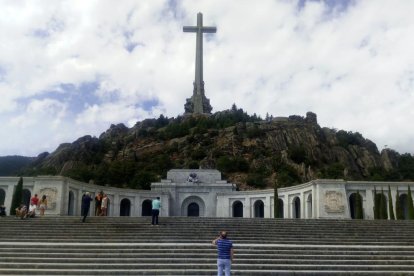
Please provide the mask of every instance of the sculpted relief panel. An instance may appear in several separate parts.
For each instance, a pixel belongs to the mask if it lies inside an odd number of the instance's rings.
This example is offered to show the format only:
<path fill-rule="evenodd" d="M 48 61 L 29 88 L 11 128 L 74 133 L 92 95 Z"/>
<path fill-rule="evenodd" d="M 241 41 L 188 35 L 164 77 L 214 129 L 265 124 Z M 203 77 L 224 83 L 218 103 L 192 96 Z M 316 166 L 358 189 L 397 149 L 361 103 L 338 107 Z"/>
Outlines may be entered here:
<path fill-rule="evenodd" d="M 343 202 L 343 196 L 341 192 L 335 191 L 326 191 L 325 194 L 324 202 L 325 210 L 327 213 L 343 213 L 345 210 L 345 206 Z"/>
<path fill-rule="evenodd" d="M 48 196 L 47 197 L 47 202 L 48 204 L 47 209 L 50 210 L 55 210 L 57 203 L 56 203 L 58 195 L 58 190 L 55 188 L 42 188 L 41 190 L 40 188 L 39 194 L 38 192 L 40 198 L 44 195 Z"/>

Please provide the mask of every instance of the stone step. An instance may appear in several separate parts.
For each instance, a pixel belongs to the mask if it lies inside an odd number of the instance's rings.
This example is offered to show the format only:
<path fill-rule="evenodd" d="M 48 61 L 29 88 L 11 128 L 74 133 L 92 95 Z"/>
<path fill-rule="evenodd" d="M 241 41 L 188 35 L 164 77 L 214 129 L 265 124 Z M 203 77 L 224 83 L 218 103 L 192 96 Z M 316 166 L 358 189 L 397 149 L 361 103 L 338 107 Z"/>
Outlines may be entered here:
<path fill-rule="evenodd" d="M 148 218 L 106 218 L 90 217 L 87 223 L 81 223 L 79 217 L 49 217 L 21 220 L 10 217 L 0 221 L 0 274 L 15 275 L 210 275 L 216 274 L 216 249 L 210 243 L 220 229 L 227 229 L 235 245 L 236 256 L 232 269 L 234 275 L 404 275 L 414 271 L 414 222 L 391 221 L 317 220 L 235 219 L 205 218 L 162 218 L 160 227 L 150 227 Z"/>
<path fill-rule="evenodd" d="M 205 254 L 217 252 L 214 247 L 207 244 L 203 247 L 194 245 L 190 245 L 183 243 L 164 246 L 158 245 L 135 244 L 132 247 L 127 244 L 118 244 L 114 247 L 112 244 L 90 245 L 76 244 L 76 246 L 72 246 L 65 244 L 56 244 L 40 245 L 43 243 L 30 243 L 26 245 L 23 243 L 16 244 L 10 243 L 0 243 L 0 252 L 3 254 L 32 254 L 61 254 L 70 253 L 109 254 L 104 251 L 110 251 L 110 254 L 142 254 L 146 253 L 169 254 L 196 254 L 202 252 Z M 268 254 L 275 254 L 328 255 L 404 255 L 410 256 L 414 254 L 414 246 L 406 247 L 395 246 L 391 247 L 367 246 L 363 247 L 359 246 L 322 246 L 316 247 L 300 245 L 295 246 L 280 244 L 269 247 L 270 246 L 263 247 L 255 244 L 242 246 L 235 244 L 235 249 L 238 253 L 263 255 Z M 33 248 L 37 249 L 33 253 Z"/>
<path fill-rule="evenodd" d="M 348 241 L 336 240 L 324 241 L 304 240 L 300 240 L 292 239 L 290 240 L 272 240 L 271 242 L 281 243 L 279 244 L 305 243 L 311 245 L 316 245 L 320 244 L 329 245 L 368 245 L 377 246 L 398 245 L 402 246 L 407 245 L 413 245 L 413 241 L 389 242 L 379 242 L 360 241 Z M 13 241 L 20 242 L 18 241 L 36 242 L 40 241 L 44 242 L 48 242 L 65 243 L 69 241 L 91 243 L 89 242 L 102 243 L 123 243 L 127 244 L 131 242 L 141 242 L 128 239 L 105 239 L 107 240 L 89 238 L 81 239 L 71 239 L 66 239 L 7 239 L 7 241 Z M 162 243 L 171 243 L 202 242 L 209 243 L 211 240 L 204 240 L 180 239 L 171 239 L 165 238 L 163 239 L 156 239 L 152 240 L 154 241 Z M 236 243 L 250 243 L 254 244 L 258 242 L 257 240 L 247 241 L 249 240 L 241 240 L 231 239 Z"/>
<path fill-rule="evenodd" d="M 108 269 L 149 269 L 153 270 L 158 269 L 216 269 L 216 264 L 214 260 L 210 263 L 187 262 L 179 263 L 136 263 L 132 264 L 128 263 L 91 263 L 87 264 L 83 263 L 40 263 L 36 262 L 32 263 L 10 263 L 0 262 L 0 269 L 52 269 L 56 270 L 67 269 L 94 269 L 98 271 Z M 234 269 L 239 270 L 250 269 L 259 270 L 263 269 L 268 270 L 287 270 L 291 269 L 298 270 L 304 270 L 321 271 L 325 270 L 370 271 L 414 271 L 414 265 L 398 264 L 387 264 L 383 265 L 377 264 L 362 265 L 356 264 L 318 264 L 296 264 L 298 263 L 290 264 L 264 264 L 260 263 L 252 264 L 238 264 L 236 260 L 232 265 Z"/>
<path fill-rule="evenodd" d="M 180 269 L 107 269 L 103 270 L 89 269 L 65 269 L 59 270 L 59 275 L 154 275 L 152 276 L 161 275 L 217 275 L 216 269 L 183 269 L 179 268 Z M 314 276 L 325 275 L 391 275 L 399 276 L 404 275 L 411 275 L 413 271 L 389 271 L 391 270 L 383 271 L 379 270 L 373 271 L 360 271 L 356 270 L 352 271 L 344 270 L 327 270 L 323 271 L 319 270 L 296 270 L 292 269 L 284 270 L 262 270 L 246 269 L 240 270 L 232 268 L 232 275 L 276 275 L 280 276 L 293 275 L 310 275 Z M 47 269 L 20 269 L 16 270 L 12 269 L 0 269 L 0 275 L 57 275 L 55 270 Z"/>
<path fill-rule="evenodd" d="M 0 265 L 5 267 L 9 264 L 17 263 L 22 266 L 25 264 L 48 265 L 60 264 L 64 261 L 65 265 L 74 264 L 76 265 L 81 264 L 101 263 L 119 265 L 132 265 L 144 263 L 148 265 L 165 264 L 186 264 L 190 263 L 209 264 L 215 264 L 216 256 L 200 256 L 196 257 L 182 256 L 178 258 L 177 256 L 149 257 L 105 257 L 107 258 L 100 257 L 96 258 L 86 257 L 81 255 L 77 258 L 71 257 L 64 258 L 39 257 L 2 257 Z M 260 265 L 288 265 L 292 264 L 305 265 L 305 264 L 312 265 L 316 261 L 318 265 L 358 265 L 389 265 L 414 266 L 414 260 L 388 259 L 344 259 L 340 257 L 333 259 L 316 258 L 310 259 L 297 256 L 293 259 L 282 256 L 278 258 L 268 258 L 264 257 L 258 258 L 250 258 L 250 256 L 239 256 L 239 254 L 232 265 L 237 265 L 241 264 L 245 265 L 249 264 Z"/>
<path fill-rule="evenodd" d="M 76 250 L 69 251 L 64 249 L 58 251 L 52 252 L 45 250 L 40 250 L 36 249 L 36 253 L 29 249 L 23 250 L 4 249 L 0 251 L 2 257 L 27 257 L 64 258 L 68 258 L 76 256 L 95 257 L 117 257 L 121 256 L 128 257 L 153 257 L 155 253 L 158 256 L 168 257 L 183 256 L 216 256 L 216 250 L 183 250 L 173 249 L 169 251 L 156 249 L 138 249 L 126 251 L 121 249 L 112 253 L 102 253 L 102 248 L 100 251 Z M 266 251 L 260 250 L 244 250 L 236 248 L 237 255 L 242 257 L 257 258 L 265 257 L 268 258 L 295 257 L 305 259 L 314 259 L 318 258 L 333 259 L 337 258 L 346 259 L 399 259 L 410 260 L 414 258 L 414 251 L 401 251 L 397 252 L 393 251 L 367 251 L 361 252 L 348 250 L 343 252 L 334 252 L 321 250 L 316 252 L 311 250 L 308 251 L 300 250 L 285 251 L 281 250 L 270 250 Z"/>
<path fill-rule="evenodd" d="M 118 259 L 127 260 L 131 259 L 138 260 L 155 259 L 164 258 L 169 260 L 178 258 L 186 259 L 190 254 L 195 259 L 215 259 L 217 254 L 215 253 L 197 253 L 193 252 L 186 253 L 164 253 L 150 252 L 145 254 L 137 253 L 130 254 L 126 253 L 118 254 L 106 253 L 108 254 L 88 253 L 81 252 L 77 253 L 58 253 L 54 254 L 40 253 L 31 253 L 2 253 L 2 261 L 9 262 L 20 260 L 24 260 L 24 262 L 34 262 L 34 260 L 46 262 L 56 262 L 64 260 L 74 260 L 79 259 L 92 260 L 96 260 L 96 261 L 109 259 L 110 261 Z M 295 261 L 302 260 L 308 260 L 313 262 L 321 260 L 326 261 L 332 260 L 349 261 L 405 261 L 414 262 L 414 255 L 409 256 L 397 255 L 345 255 L 330 255 L 322 254 L 318 255 L 283 254 L 248 254 L 237 251 L 237 261 L 250 262 L 254 260 L 266 260 L 269 262 L 272 260 L 290 260 L 294 259 Z M 155 253 L 157 257 L 153 257 Z"/>
<path fill-rule="evenodd" d="M 13 241 L 17 242 L 21 241 L 28 242 L 48 242 L 65 243 L 70 241 L 77 242 L 83 242 L 87 243 L 91 242 L 112 243 L 128 243 L 132 242 L 136 243 L 142 242 L 144 243 L 150 241 L 164 243 L 184 243 L 188 242 L 195 243 L 209 243 L 211 239 L 202 239 L 192 238 L 187 239 L 183 237 L 176 238 L 170 237 L 162 237 L 150 239 L 151 240 L 145 239 L 144 240 L 129 238 L 105 238 L 105 239 L 93 237 L 75 238 L 68 237 L 66 238 L 12 238 L 1 240 L 2 241 Z M 378 245 L 382 246 L 391 245 L 413 245 L 413 241 L 386 241 L 376 240 L 370 241 L 352 239 L 354 240 L 333 239 L 317 241 L 310 239 L 281 239 L 283 240 L 275 239 L 266 239 L 260 240 L 254 239 L 250 240 L 246 239 L 231 239 L 235 243 L 250 243 L 267 242 L 283 244 L 291 244 L 291 243 L 315 245 L 319 244 L 332 245 Z"/>

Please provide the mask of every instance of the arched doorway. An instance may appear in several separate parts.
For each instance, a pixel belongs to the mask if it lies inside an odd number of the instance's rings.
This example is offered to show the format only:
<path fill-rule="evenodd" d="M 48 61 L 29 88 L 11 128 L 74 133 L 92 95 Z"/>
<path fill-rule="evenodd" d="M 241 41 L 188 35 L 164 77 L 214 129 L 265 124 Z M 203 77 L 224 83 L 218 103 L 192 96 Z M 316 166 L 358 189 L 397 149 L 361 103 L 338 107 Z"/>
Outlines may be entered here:
<path fill-rule="evenodd" d="M 145 216 L 151 216 L 152 214 L 151 215 L 152 207 L 152 201 L 148 199 L 147 199 L 143 201 L 142 206 L 142 214 L 140 215 Z"/>
<path fill-rule="evenodd" d="M 379 218 L 384 219 L 388 219 L 388 204 L 387 197 L 382 193 L 377 193 L 375 196 L 375 200 L 376 204 L 378 207 L 378 216 L 379 214 L 378 220 Z M 374 212 L 376 212 L 375 210 L 375 206 L 374 208 Z M 381 208 L 384 206 L 385 205 L 385 208 Z M 383 204 L 384 202 L 384 205 Z M 375 214 L 374 215 L 375 217 Z"/>
<path fill-rule="evenodd" d="M 259 218 L 263 218 L 264 216 L 264 204 L 262 200 L 257 200 L 254 204 L 254 217 Z"/>
<path fill-rule="evenodd" d="M 313 213 L 312 212 L 312 194 L 310 194 L 307 198 L 307 205 L 306 203 L 307 209 L 307 218 L 312 218 Z"/>
<path fill-rule="evenodd" d="M 400 206 L 402 213 L 403 219 L 406 220 L 407 220 L 409 216 L 408 215 L 408 195 L 406 194 L 402 194 L 399 196 L 400 202 Z"/>
<path fill-rule="evenodd" d="M 363 200 L 361 195 L 357 193 L 352 193 L 349 197 L 349 205 L 350 215 L 352 219 L 356 219 L 358 215 L 357 212 L 363 212 L 362 208 L 362 202 Z M 359 216 L 360 216 L 364 214 L 360 213 Z M 362 210 L 358 210 L 358 208 L 359 208 Z M 359 195 L 359 199 L 358 197 Z M 358 206 L 359 203 L 359 207 Z"/>
<path fill-rule="evenodd" d="M 74 193 L 71 191 L 69 191 L 68 206 L 68 215 L 71 216 L 75 215 L 74 208 L 75 207 L 74 202 Z"/>
<path fill-rule="evenodd" d="M 240 201 L 235 201 L 232 206 L 232 216 L 235 217 L 243 217 L 243 203 Z"/>
<path fill-rule="evenodd" d="M 25 189 L 21 192 L 23 192 L 23 198 L 22 196 L 23 205 L 24 203 L 27 207 L 28 208 L 29 208 L 31 196 L 31 192 L 27 189 Z"/>
<path fill-rule="evenodd" d="M 188 205 L 187 214 L 187 216 L 192 217 L 199 217 L 199 205 L 197 203 L 193 202 Z"/>
<path fill-rule="evenodd" d="M 181 215 L 184 216 L 197 216 L 204 217 L 205 215 L 205 206 L 204 202 L 200 197 L 196 196 L 189 196 L 182 202 L 181 207 Z"/>
<path fill-rule="evenodd" d="M 120 216 L 130 216 L 131 207 L 131 203 L 129 199 L 125 198 L 121 200 L 120 205 Z"/>
<path fill-rule="evenodd" d="M 300 206 L 301 208 L 300 204 L 300 200 L 299 197 L 295 197 L 293 201 L 293 218 L 299 218 L 301 217 Z"/>
<path fill-rule="evenodd" d="M 0 189 L 0 205 L 4 205 L 6 193 L 3 189 Z"/>
<path fill-rule="evenodd" d="M 283 200 L 279 198 L 278 201 L 278 218 L 284 218 L 284 204 Z"/>

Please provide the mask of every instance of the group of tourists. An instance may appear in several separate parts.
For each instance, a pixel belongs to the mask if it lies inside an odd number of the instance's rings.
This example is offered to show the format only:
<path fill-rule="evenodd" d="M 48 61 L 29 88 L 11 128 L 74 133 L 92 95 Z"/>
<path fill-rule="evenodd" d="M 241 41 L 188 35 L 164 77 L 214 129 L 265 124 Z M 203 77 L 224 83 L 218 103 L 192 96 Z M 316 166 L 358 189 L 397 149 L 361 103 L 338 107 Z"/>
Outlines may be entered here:
<path fill-rule="evenodd" d="M 96 195 L 94 199 L 95 201 L 95 216 L 107 216 L 108 204 L 108 198 L 106 194 L 101 191 L 101 192 Z M 81 211 L 82 217 L 82 222 L 85 222 L 90 210 L 90 204 L 93 200 L 89 192 L 86 192 L 82 197 Z"/>
<path fill-rule="evenodd" d="M 212 241 L 213 245 L 217 246 L 218 257 L 217 262 L 218 276 L 222 276 L 224 271 L 225 276 L 230 276 L 231 263 L 234 255 L 233 244 L 227 237 L 227 231 L 221 231 L 218 237 Z M 101 192 L 96 195 L 94 199 L 93 199 L 88 191 L 82 197 L 82 203 L 81 207 L 82 211 L 82 222 L 86 222 L 85 221 L 90 209 L 91 202 L 95 199 L 95 216 L 107 216 L 108 198 L 105 193 Z M 31 218 L 36 216 L 36 210 L 40 209 L 40 216 L 43 216 L 45 211 L 47 208 L 47 196 L 44 194 L 40 200 L 36 193 L 30 200 L 29 210 L 26 205 L 22 203 L 16 210 L 16 217 L 25 218 Z M 159 226 L 158 222 L 161 206 L 160 196 L 152 201 L 152 216 L 151 225 L 154 226 L 154 225 Z"/>
<path fill-rule="evenodd" d="M 47 196 L 43 195 L 41 199 L 39 199 L 37 194 L 35 194 L 30 200 L 29 208 L 23 203 L 20 204 L 19 207 L 15 209 L 16 213 L 16 217 L 18 217 L 22 219 L 27 218 L 34 218 L 36 215 L 36 210 L 39 209 L 40 215 L 41 217 L 44 216 L 45 211 L 47 208 Z"/>
<path fill-rule="evenodd" d="M 224 271 L 225 276 L 230 276 L 231 264 L 234 255 L 233 244 L 227 237 L 227 231 L 221 231 L 218 237 L 212 241 L 213 245 L 217 246 L 218 257 L 217 262 L 218 276 L 222 276 Z M 107 207 L 108 201 L 107 195 L 100 191 L 95 197 L 95 216 L 106 216 Z M 155 198 L 157 199 L 152 200 L 152 209 L 151 216 L 152 214 L 151 225 L 154 226 L 158 226 L 159 220 L 158 222 L 161 206 L 160 197 Z M 89 212 L 91 201 L 93 200 L 89 192 L 86 192 L 82 198 L 82 222 L 85 222 L 87 216 Z"/>

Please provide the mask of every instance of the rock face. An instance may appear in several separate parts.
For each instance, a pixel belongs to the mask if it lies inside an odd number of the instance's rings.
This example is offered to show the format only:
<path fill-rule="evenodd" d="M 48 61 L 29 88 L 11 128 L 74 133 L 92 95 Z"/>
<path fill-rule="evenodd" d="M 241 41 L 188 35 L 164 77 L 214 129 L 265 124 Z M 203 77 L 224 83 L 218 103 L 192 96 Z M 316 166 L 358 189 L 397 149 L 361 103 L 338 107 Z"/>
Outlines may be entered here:
<path fill-rule="evenodd" d="M 89 181 L 85 177 L 98 178 L 97 183 L 102 182 L 127 183 L 137 175 L 146 171 L 151 171 L 160 176 L 169 169 L 194 167 L 206 169 L 220 169 L 230 181 L 234 181 L 242 187 L 248 188 L 250 183 L 260 183 L 254 177 L 261 176 L 264 180 L 264 186 L 271 186 L 274 181 L 285 181 L 283 185 L 288 186 L 318 178 L 343 178 L 355 180 L 367 179 L 373 169 L 389 171 L 395 169 L 397 152 L 384 151 L 380 154 L 375 144 L 364 138 L 360 134 L 323 128 L 318 125 L 316 113 L 308 112 L 305 118 L 297 115 L 265 121 L 240 121 L 228 126 L 222 127 L 227 118 L 233 115 L 234 110 L 214 114 L 209 117 L 203 116 L 188 116 L 171 119 L 163 117 L 138 122 L 134 127 L 128 128 L 121 124 L 112 126 L 98 138 L 85 136 L 70 144 L 62 144 L 52 153 L 37 161 L 34 170 L 42 168 L 53 167 L 57 173 L 65 175 L 77 169 L 85 171 L 80 180 Z M 111 170 L 123 171 L 117 176 L 99 179 L 99 173 L 110 176 Z"/>

